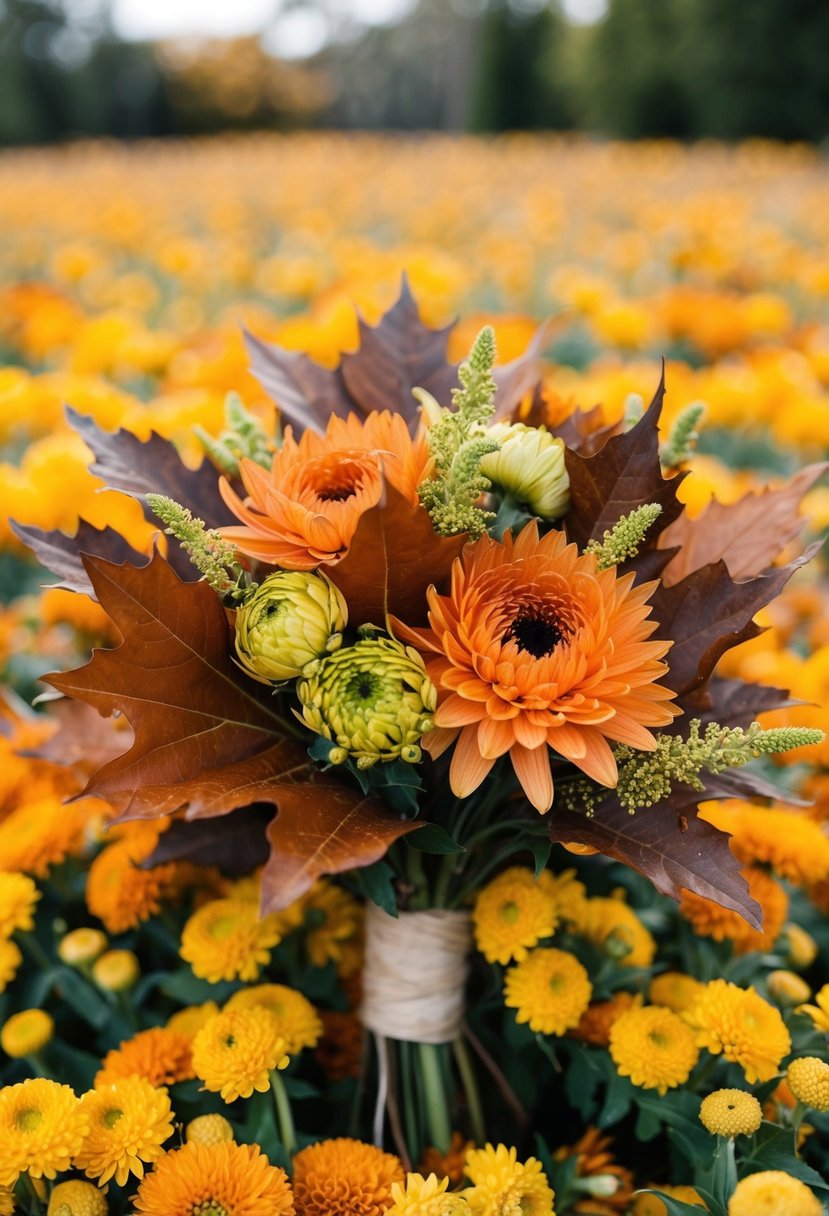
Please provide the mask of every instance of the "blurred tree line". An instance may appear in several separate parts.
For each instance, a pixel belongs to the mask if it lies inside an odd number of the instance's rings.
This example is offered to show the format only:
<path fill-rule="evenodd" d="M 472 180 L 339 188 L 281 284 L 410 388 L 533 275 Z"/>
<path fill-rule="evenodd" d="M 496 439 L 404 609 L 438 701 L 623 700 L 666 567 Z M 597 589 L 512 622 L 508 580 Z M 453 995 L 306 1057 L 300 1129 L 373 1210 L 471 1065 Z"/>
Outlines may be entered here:
<path fill-rule="evenodd" d="M 299 8 L 318 12 L 330 23 L 328 43 L 308 61 L 278 59 L 258 37 L 151 45 L 117 39 L 104 0 L 0 0 L 0 145 L 52 142 L 83 134 L 137 137 L 237 128 L 310 126 L 495 131 L 510 129 L 582 129 L 623 137 L 658 136 L 739 138 L 753 135 L 820 141 L 829 136 L 829 0 L 609 0 L 605 17 L 590 27 L 570 23 L 555 0 L 419 0 L 400 23 L 373 27 L 342 23 L 342 6 L 325 0 L 274 0 L 274 15 Z"/>

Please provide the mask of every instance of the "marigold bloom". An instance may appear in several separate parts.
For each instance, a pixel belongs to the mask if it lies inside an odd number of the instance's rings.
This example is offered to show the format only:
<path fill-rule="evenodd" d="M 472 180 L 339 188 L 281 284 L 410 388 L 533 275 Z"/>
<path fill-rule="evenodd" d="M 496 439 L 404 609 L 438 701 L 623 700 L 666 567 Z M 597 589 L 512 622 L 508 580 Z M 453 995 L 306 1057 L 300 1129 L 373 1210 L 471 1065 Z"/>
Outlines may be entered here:
<path fill-rule="evenodd" d="M 9 983 L 13 981 L 22 962 L 22 955 L 16 943 L 10 939 L 0 939 L 0 993 L 5 990 Z"/>
<path fill-rule="evenodd" d="M 809 1016 L 815 1028 L 829 1035 L 829 983 L 826 983 L 815 995 L 816 1005 L 804 1004 L 798 1008 L 797 1012 Z"/>
<path fill-rule="evenodd" d="M 175 873 L 175 864 L 165 864 L 147 869 L 139 869 L 139 864 L 151 853 L 156 841 L 142 834 L 126 837 L 106 846 L 91 864 L 87 877 L 86 899 L 89 911 L 102 921 L 108 932 L 118 934 L 135 927 L 160 911 L 166 890 Z"/>
<path fill-rule="evenodd" d="M 80 1102 L 70 1087 L 44 1078 L 35 1078 L 0 1089 L 0 1185 L 12 1187 L 20 1173 L 28 1172 L 31 1178 L 54 1178 L 58 1172 L 69 1169 L 73 1158 L 80 1149 L 89 1126 L 89 1119 Z"/>
<path fill-rule="evenodd" d="M 274 1069 L 286 1067 L 289 1061 L 285 1051 L 285 1042 L 278 1032 L 276 1021 L 267 1009 L 260 1007 L 245 1009 L 228 1009 L 208 1022 L 196 1036 L 192 1045 L 193 1068 L 208 1089 L 219 1093 L 227 1103 L 239 1097 L 249 1098 L 253 1091 L 266 1092 L 270 1085 L 270 1074 Z"/>
<path fill-rule="evenodd" d="M 711 1134 L 729 1138 L 739 1135 L 750 1135 L 758 1130 L 762 1121 L 762 1109 L 759 1102 L 752 1094 L 736 1089 L 720 1089 L 708 1095 L 702 1101 L 699 1114 L 700 1119 L 704 1126 Z"/>
<path fill-rule="evenodd" d="M 391 1186 L 404 1181 L 404 1173 L 398 1158 L 375 1147 L 350 1138 L 335 1138 L 312 1145 L 299 1152 L 294 1159 L 293 1189 L 297 1216 L 384 1216 L 391 1203 Z"/>
<path fill-rule="evenodd" d="M 804 1105 L 820 1112 L 829 1111 L 829 1064 L 816 1057 L 799 1057 L 789 1064 L 786 1075 L 786 1079 L 795 1098 Z"/>
<path fill-rule="evenodd" d="M 708 983 L 696 1002 L 683 1016 L 694 1032 L 697 1045 L 740 1065 L 749 1083 L 768 1080 L 778 1071 L 780 1060 L 791 1050 L 791 1040 L 779 1011 L 757 994 L 753 987 L 744 989 L 723 979 L 718 979 Z"/>
<path fill-rule="evenodd" d="M 81 799 L 64 805 L 60 797 L 53 792 L 46 797 L 38 799 L 28 798 L 0 821 L 0 867 L 7 871 L 24 871 L 44 879 L 52 865 L 59 864 L 69 855 L 75 853 L 81 844 L 90 819 L 100 819 L 100 809 L 106 805 L 96 799 Z"/>
<path fill-rule="evenodd" d="M 568 1034 L 572 1037 L 596 1046 L 605 1047 L 609 1045 L 611 1028 L 621 1015 L 629 1009 L 641 1005 L 643 997 L 619 990 L 610 999 L 591 1003 L 585 1011 L 578 1023 Z"/>
<path fill-rule="evenodd" d="M 167 1029 L 184 1036 L 192 1042 L 196 1035 L 203 1026 L 220 1012 L 219 1006 L 213 1001 L 208 1001 L 198 1006 L 188 1006 L 174 1013 L 168 1020 Z"/>
<path fill-rule="evenodd" d="M 648 988 L 648 998 L 651 1004 L 667 1007 L 676 1013 L 682 1013 L 692 1005 L 704 988 L 704 984 L 693 977 L 680 972 L 668 971 L 653 977 Z"/>
<path fill-rule="evenodd" d="M 782 1171 L 762 1171 L 748 1176 L 739 1181 L 729 1201 L 728 1216 L 823 1216 L 824 1209 L 814 1192 L 801 1181 Z"/>
<path fill-rule="evenodd" d="M 95 1184 L 79 1180 L 70 1180 L 56 1184 L 49 1198 L 47 1216 L 108 1216 L 109 1209 L 105 1195 Z"/>
<path fill-rule="evenodd" d="M 721 803 L 706 803 L 703 812 L 704 818 L 731 834 L 730 847 L 741 862 L 770 865 L 779 876 L 799 885 L 810 886 L 829 878 L 829 840 L 822 827 L 806 813 L 790 810 L 762 808 L 752 804 L 734 800 Z"/>
<path fill-rule="evenodd" d="M 232 1126 L 226 1118 L 219 1114 L 208 1114 L 198 1116 L 187 1124 L 185 1130 L 185 1138 L 188 1143 L 193 1142 L 209 1146 L 234 1141 L 234 1131 Z"/>
<path fill-rule="evenodd" d="M 425 1177 L 419 1173 L 407 1173 L 405 1185 L 393 1183 L 391 1188 L 392 1206 L 387 1209 L 388 1216 L 460 1216 L 469 1210 L 466 1200 L 462 1196 L 446 1193 L 450 1181 L 446 1176 L 440 1182 L 434 1172 Z"/>
<path fill-rule="evenodd" d="M 257 979 L 261 968 L 269 963 L 271 949 L 279 942 L 281 935 L 276 916 L 260 917 L 258 908 L 248 900 L 220 899 L 206 904 L 191 915 L 183 928 L 180 951 L 181 957 L 191 965 L 196 975 L 213 983 L 237 978 L 248 981 Z"/>
<path fill-rule="evenodd" d="M 430 629 L 412 629 L 396 621 L 396 632 L 427 654 L 427 670 L 441 697 L 435 717 L 436 729 L 425 738 L 424 746 L 434 758 L 455 743 L 449 781 L 454 794 L 465 798 L 482 783 L 499 757 L 509 752 L 514 770 L 530 801 L 541 812 L 549 811 L 553 798 L 550 748 L 604 786 L 617 784 L 616 763 L 609 740 L 652 751 L 656 742 L 649 728 L 668 724 L 678 712 L 668 704 L 674 693 L 655 682 L 668 670 L 662 661 L 671 643 L 647 641 L 655 629 L 647 602 L 654 584 L 633 585 L 633 574 L 618 579 L 614 568 L 599 572 L 593 554 L 582 555 L 555 529 L 541 539 L 533 521 L 514 539 L 509 532 L 500 543 L 483 535 L 453 567 L 451 595 L 441 597 L 433 587 L 428 591 Z"/>
<path fill-rule="evenodd" d="M 322 1032 L 322 1022 L 313 1005 L 298 991 L 284 985 L 274 984 L 263 984 L 238 991 L 226 1003 L 225 1009 L 241 1009 L 255 1007 L 265 1007 L 274 1018 L 277 1033 L 284 1041 L 284 1050 L 291 1057 L 307 1047 L 316 1047 Z"/>
<path fill-rule="evenodd" d="M 698 1058 L 698 1053 L 693 1034 L 679 1016 L 668 1009 L 656 1005 L 631 1009 L 618 1018 L 611 1029 L 609 1048 L 611 1057 L 620 1075 L 629 1077 L 634 1085 L 656 1089 L 663 1095 L 670 1089 L 682 1084 L 687 1080 Z"/>
<path fill-rule="evenodd" d="M 297 442 L 288 426 L 282 447 L 274 453 L 270 472 L 249 460 L 241 460 L 239 472 L 248 495 L 243 502 L 223 478 L 219 484 L 225 503 L 244 526 L 222 527 L 221 534 L 244 554 L 289 570 L 313 570 L 322 563 L 333 564 L 346 553 L 363 513 L 380 503 L 385 480 L 414 504 L 418 504 L 417 487 L 424 478 L 430 461 L 428 446 L 422 435 L 412 439 L 402 416 L 385 411 L 371 413 L 364 421 L 351 413 L 347 419 L 331 416 L 324 436 L 307 430 Z"/>
<path fill-rule="evenodd" d="M 474 1216 L 498 1216 L 502 1213 L 519 1212 L 524 1216 L 553 1216 L 554 1194 L 548 1183 L 540 1162 L 531 1156 L 524 1163 L 517 1161 L 517 1150 L 500 1144 L 496 1147 L 488 1143 L 483 1149 L 470 1149 L 466 1158 L 466 1174 L 473 1185 L 461 1192 Z"/>
<path fill-rule="evenodd" d="M 472 914 L 476 944 L 488 962 L 506 964 L 512 960 L 521 961 L 526 958 L 530 948 L 537 945 L 539 941 L 552 935 L 558 921 L 558 916 L 555 899 L 547 886 L 534 880 L 533 872 L 528 868 L 516 866 L 503 871 L 477 894 Z"/>
<path fill-rule="evenodd" d="M 117 1049 L 110 1050 L 102 1061 L 102 1067 L 95 1079 L 95 1087 L 114 1081 L 119 1078 L 135 1075 L 143 1077 L 155 1087 L 166 1086 L 194 1077 L 190 1039 L 168 1028 L 155 1027 L 138 1033 L 130 1039 L 122 1042 Z"/>
<path fill-rule="evenodd" d="M 574 955 L 555 948 L 538 948 L 530 953 L 527 958 L 509 969 L 505 978 L 505 1005 L 516 1010 L 517 1023 L 527 1023 L 534 1032 L 560 1035 L 577 1026 L 590 1001 L 592 987 L 586 970 Z"/>
<path fill-rule="evenodd" d="M 34 926 L 34 907 L 41 894 L 33 881 L 27 874 L 11 872 L 0 872 L 0 938 L 10 938 L 17 930 L 30 931 Z"/>
<path fill-rule="evenodd" d="M 364 1027 L 358 1016 L 351 1012 L 321 1010 L 320 1015 L 323 1027 L 323 1033 L 315 1052 L 315 1058 L 330 1081 L 358 1077 L 362 1066 Z"/>
<path fill-rule="evenodd" d="M 38 1008 L 21 1011 L 7 1020 L 0 1031 L 0 1045 L 7 1055 L 13 1058 L 19 1058 L 39 1053 L 52 1039 L 54 1032 L 54 1021 L 48 1013 Z"/>
<path fill-rule="evenodd" d="M 656 952 L 656 942 L 635 912 L 623 899 L 604 897 L 586 899 L 574 924 L 574 929 L 625 967 L 646 967 L 651 964 Z"/>
<path fill-rule="evenodd" d="M 173 1118 L 167 1089 L 157 1089 L 142 1077 L 133 1076 L 105 1084 L 86 1093 L 80 1100 L 82 1111 L 89 1119 L 89 1130 L 75 1159 L 75 1165 L 102 1186 L 112 1178 L 120 1186 L 125 1185 L 131 1173 L 140 1179 L 144 1173 L 144 1164 L 156 1161 L 163 1153 L 163 1145 L 173 1133 Z"/>
<path fill-rule="evenodd" d="M 763 913 L 763 928 L 756 930 L 737 912 L 723 907 L 714 901 L 684 889 L 680 905 L 680 912 L 691 925 L 696 934 L 712 937 L 716 941 L 731 941 L 737 953 L 742 954 L 751 951 L 766 951 L 771 949 L 779 936 L 788 915 L 789 899 L 785 889 L 768 874 L 757 866 L 747 866 L 742 870 L 749 884 L 749 893 L 761 906 Z"/>
<path fill-rule="evenodd" d="M 189 1142 L 180 1148 L 166 1153 L 142 1182 L 134 1202 L 135 1212 L 141 1216 L 192 1216 L 196 1213 L 221 1213 L 225 1216 L 294 1216 L 295 1209 L 290 1185 L 284 1170 L 271 1165 L 257 1145 L 239 1145 L 225 1142 L 211 1145 Z"/>

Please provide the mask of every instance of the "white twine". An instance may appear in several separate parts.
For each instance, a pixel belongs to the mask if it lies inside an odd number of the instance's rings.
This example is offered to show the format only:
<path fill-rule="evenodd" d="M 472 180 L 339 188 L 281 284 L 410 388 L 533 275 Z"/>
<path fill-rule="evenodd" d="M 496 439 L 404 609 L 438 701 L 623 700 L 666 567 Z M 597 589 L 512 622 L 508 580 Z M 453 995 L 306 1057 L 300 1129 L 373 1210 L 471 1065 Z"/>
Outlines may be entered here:
<path fill-rule="evenodd" d="M 465 1006 L 465 986 L 469 965 L 468 958 L 471 947 L 471 915 L 465 911 L 432 910 L 405 913 L 394 919 L 375 905 L 369 905 L 366 918 L 366 944 L 361 1017 L 365 1025 L 377 1034 L 393 1039 L 434 1044 L 453 1041 L 460 1032 Z"/>

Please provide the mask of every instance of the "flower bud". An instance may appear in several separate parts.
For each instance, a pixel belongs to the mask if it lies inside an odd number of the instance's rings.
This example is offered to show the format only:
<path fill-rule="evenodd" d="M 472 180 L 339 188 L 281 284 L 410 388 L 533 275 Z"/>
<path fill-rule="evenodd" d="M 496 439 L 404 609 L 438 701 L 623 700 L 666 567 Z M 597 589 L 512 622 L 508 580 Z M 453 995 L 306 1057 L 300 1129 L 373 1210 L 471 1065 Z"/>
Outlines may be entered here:
<path fill-rule="evenodd" d="M 140 975 L 140 966 L 137 958 L 132 951 L 121 949 L 108 951 L 97 959 L 92 968 L 92 978 L 100 988 L 115 993 L 125 992 L 134 986 Z"/>
<path fill-rule="evenodd" d="M 94 962 L 107 947 L 108 939 L 102 931 L 94 928 L 78 928 L 67 933 L 60 942 L 58 948 L 58 953 L 61 960 L 68 965 L 73 966 L 84 967 Z"/>
<path fill-rule="evenodd" d="M 788 1008 L 793 1008 L 808 1001 L 811 995 L 811 990 L 809 986 L 802 978 L 792 971 L 779 969 L 770 973 L 768 977 L 768 986 L 770 995 L 778 1005 Z"/>
<path fill-rule="evenodd" d="M 784 929 L 784 940 L 787 947 L 788 961 L 790 966 L 798 970 L 803 970 L 809 967 L 814 961 L 818 952 L 818 947 L 813 937 L 800 926 L 794 923 L 788 923 Z"/>
<path fill-rule="evenodd" d="M 185 1138 L 188 1143 L 197 1143 L 209 1146 L 232 1141 L 234 1136 L 233 1129 L 228 1120 L 220 1114 L 207 1114 L 196 1117 L 187 1124 L 185 1130 Z"/>
<path fill-rule="evenodd" d="M 38 1055 L 52 1039 L 54 1031 L 54 1021 L 48 1013 L 39 1009 L 28 1009 L 15 1014 L 7 1020 L 0 1031 L 0 1045 L 5 1053 L 12 1058 L 19 1058 Z"/>
<path fill-rule="evenodd" d="M 104 1192 L 92 1183 L 80 1180 L 69 1180 L 55 1185 L 49 1198 L 47 1216 L 106 1216 L 109 1210 Z"/>
<path fill-rule="evenodd" d="M 569 477 L 565 464 L 563 441 L 549 433 L 544 427 L 535 428 L 519 423 L 510 424 L 500 423 L 487 430 L 487 437 L 499 443 L 499 449 L 482 457 L 480 464 L 481 472 L 499 488 L 527 507 L 530 513 L 546 519 L 558 518 L 566 512 L 569 501 Z"/>
<path fill-rule="evenodd" d="M 788 1065 L 786 1076 L 791 1091 L 797 1101 L 819 1112 L 829 1111 L 829 1064 L 816 1057 L 799 1057 Z"/>
<path fill-rule="evenodd" d="M 297 678 L 307 664 L 339 648 L 347 619 L 347 607 L 341 593 L 324 575 L 317 573 L 283 571 L 268 576 L 236 614 L 236 650 L 243 669 L 261 682 L 276 682 Z"/>
<path fill-rule="evenodd" d="M 423 661 L 415 650 L 389 638 L 368 638 L 337 652 L 309 667 L 297 685 L 297 693 L 302 704 L 302 719 L 311 729 L 334 744 L 328 759 L 333 763 L 340 763 L 350 756 L 356 760 L 358 768 L 367 768 L 379 761 L 403 760 L 414 764 L 422 758 L 418 740 L 432 727 L 437 693 L 427 675 Z"/>

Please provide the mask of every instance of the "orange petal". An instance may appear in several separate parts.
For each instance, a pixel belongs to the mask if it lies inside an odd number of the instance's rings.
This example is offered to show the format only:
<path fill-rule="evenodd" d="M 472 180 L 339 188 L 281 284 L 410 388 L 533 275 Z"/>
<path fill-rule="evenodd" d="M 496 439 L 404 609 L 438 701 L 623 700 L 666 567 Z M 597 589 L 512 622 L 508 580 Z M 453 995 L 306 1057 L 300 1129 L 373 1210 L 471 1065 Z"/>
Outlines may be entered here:
<path fill-rule="evenodd" d="M 551 809 L 554 793 L 549 752 L 546 744 L 530 750 L 517 743 L 510 749 L 510 758 L 516 775 L 532 805 L 542 814 Z"/>
<path fill-rule="evenodd" d="M 482 755 L 488 759 L 495 759 L 507 752 L 515 742 L 515 737 L 512 727 L 512 722 L 499 719 L 483 718 L 478 725 L 477 736 L 477 744 Z"/>
<path fill-rule="evenodd" d="M 435 722 L 438 727 L 458 728 L 480 721 L 486 713 L 485 707 L 479 702 L 471 702 L 456 694 L 452 694 L 438 706 L 435 716 Z"/>
<path fill-rule="evenodd" d="M 495 763 L 494 759 L 487 759 L 481 756 L 477 743 L 477 727 L 473 725 L 464 728 L 459 737 L 454 751 L 450 768 L 450 788 L 457 797 L 465 797 L 472 793 L 479 786 L 489 773 Z"/>

